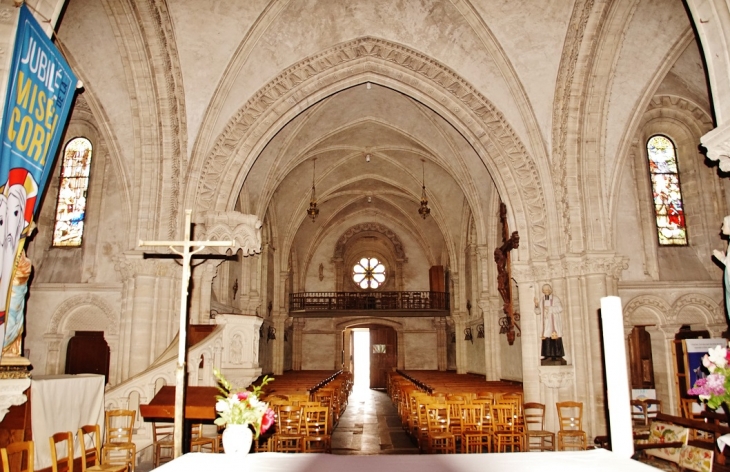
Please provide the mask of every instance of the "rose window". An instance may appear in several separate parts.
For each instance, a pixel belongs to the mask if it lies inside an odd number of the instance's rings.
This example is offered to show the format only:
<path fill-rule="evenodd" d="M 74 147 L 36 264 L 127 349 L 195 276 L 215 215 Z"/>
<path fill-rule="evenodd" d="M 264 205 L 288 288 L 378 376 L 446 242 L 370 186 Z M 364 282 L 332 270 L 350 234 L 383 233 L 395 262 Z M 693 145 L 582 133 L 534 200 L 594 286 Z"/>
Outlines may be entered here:
<path fill-rule="evenodd" d="M 385 280 L 385 266 L 376 258 L 363 258 L 353 267 L 353 279 L 356 284 L 363 289 L 377 289 Z"/>

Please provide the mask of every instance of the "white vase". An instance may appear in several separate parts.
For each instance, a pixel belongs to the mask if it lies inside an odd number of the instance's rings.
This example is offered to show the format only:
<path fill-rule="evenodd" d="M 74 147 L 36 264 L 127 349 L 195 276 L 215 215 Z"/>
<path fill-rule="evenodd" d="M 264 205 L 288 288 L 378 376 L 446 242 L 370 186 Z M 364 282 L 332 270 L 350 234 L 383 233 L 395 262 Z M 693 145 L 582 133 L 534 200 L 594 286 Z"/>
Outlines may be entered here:
<path fill-rule="evenodd" d="M 253 439 L 253 433 L 248 424 L 228 424 L 222 434 L 222 440 L 224 451 L 227 454 L 247 455 L 250 451 Z"/>

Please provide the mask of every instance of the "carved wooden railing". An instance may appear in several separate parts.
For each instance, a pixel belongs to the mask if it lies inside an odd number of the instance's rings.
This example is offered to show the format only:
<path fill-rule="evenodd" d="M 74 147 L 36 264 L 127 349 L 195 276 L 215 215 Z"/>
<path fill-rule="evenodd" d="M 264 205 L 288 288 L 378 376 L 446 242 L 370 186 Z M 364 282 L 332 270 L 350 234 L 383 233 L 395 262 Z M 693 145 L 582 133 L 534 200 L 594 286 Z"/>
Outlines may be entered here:
<path fill-rule="evenodd" d="M 419 311 L 428 310 L 449 311 L 449 294 L 444 292 L 416 291 L 392 291 L 390 292 L 303 292 L 290 294 L 289 306 L 291 312 L 302 311 L 357 310 Z"/>

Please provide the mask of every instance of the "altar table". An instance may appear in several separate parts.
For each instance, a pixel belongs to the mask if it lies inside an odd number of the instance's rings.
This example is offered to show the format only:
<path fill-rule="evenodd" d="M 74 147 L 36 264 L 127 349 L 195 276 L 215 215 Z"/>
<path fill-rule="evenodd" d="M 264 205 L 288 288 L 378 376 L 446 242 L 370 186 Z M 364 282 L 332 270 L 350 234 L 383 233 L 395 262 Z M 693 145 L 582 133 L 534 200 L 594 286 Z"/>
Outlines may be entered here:
<path fill-rule="evenodd" d="M 71 431 L 75 436 L 81 426 L 91 424 L 99 424 L 103 435 L 104 421 L 104 393 L 105 375 L 85 374 L 76 375 L 34 376 L 31 382 L 31 421 L 32 433 L 35 445 L 35 469 L 39 470 L 51 466 L 49 437 L 58 432 Z M 79 442 L 75 441 L 75 456 L 79 457 L 81 453 Z"/>
<path fill-rule="evenodd" d="M 588 451 L 566 452 L 542 452 L 441 455 L 397 455 L 393 454 L 365 456 L 318 454 L 251 453 L 241 458 L 233 455 L 202 453 L 188 453 L 155 469 L 159 472 L 197 472 L 205 470 L 223 472 L 372 472 L 473 472 L 496 471 L 523 472 L 543 471 L 566 472 L 597 472 L 610 471 L 633 472 L 656 472 L 655 468 L 627 458 L 621 457 L 608 450 L 598 449 Z"/>

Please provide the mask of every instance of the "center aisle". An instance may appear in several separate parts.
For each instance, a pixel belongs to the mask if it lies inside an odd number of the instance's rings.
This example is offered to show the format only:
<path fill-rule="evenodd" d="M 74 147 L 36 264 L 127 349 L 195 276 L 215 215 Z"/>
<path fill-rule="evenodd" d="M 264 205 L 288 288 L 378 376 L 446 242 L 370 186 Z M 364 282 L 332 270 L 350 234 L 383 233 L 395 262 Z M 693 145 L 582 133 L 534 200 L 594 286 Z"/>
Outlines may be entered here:
<path fill-rule="evenodd" d="M 345 412 L 340 419 L 332 434 L 332 454 L 343 455 L 411 454 L 419 454 L 418 448 L 402 428 L 400 419 L 394 406 L 386 393 L 368 389 L 361 389 L 356 386 L 352 392 Z"/>

